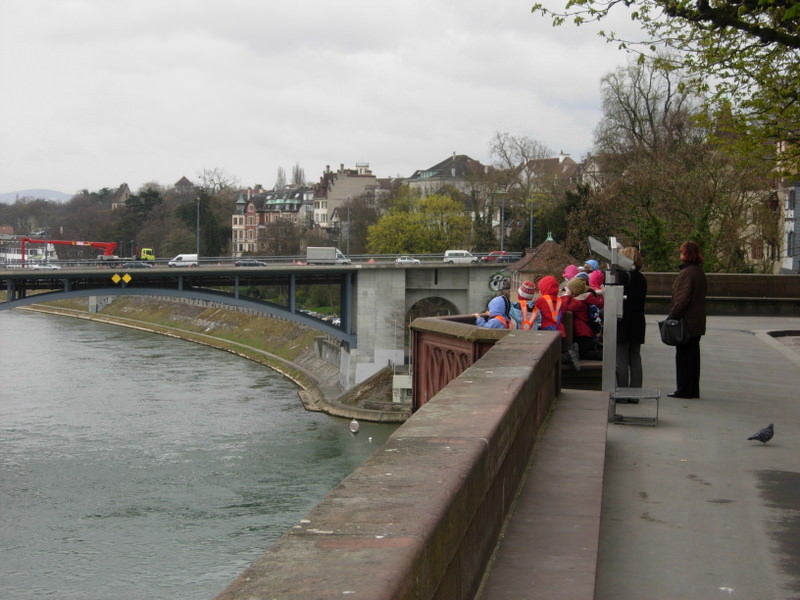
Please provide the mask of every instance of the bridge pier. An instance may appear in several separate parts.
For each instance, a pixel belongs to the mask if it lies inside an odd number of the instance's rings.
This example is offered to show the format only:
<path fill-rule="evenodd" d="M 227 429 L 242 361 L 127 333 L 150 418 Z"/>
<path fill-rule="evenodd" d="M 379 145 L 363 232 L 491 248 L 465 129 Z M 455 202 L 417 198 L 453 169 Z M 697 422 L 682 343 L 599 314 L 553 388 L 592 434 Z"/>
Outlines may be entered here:
<path fill-rule="evenodd" d="M 360 268 L 357 273 L 357 285 L 352 308 L 353 330 L 358 332 L 358 348 L 350 348 L 344 343 L 340 359 L 340 383 L 347 390 L 362 382 L 390 364 L 404 365 L 405 361 L 405 339 L 406 321 L 409 310 L 419 301 L 427 298 L 436 297 L 446 300 L 453 305 L 456 315 L 482 309 L 494 294 L 488 286 L 492 269 L 464 266 L 455 266 L 424 268 Z"/>
<path fill-rule="evenodd" d="M 340 383 L 345 389 L 349 389 L 362 382 L 390 364 L 405 364 L 404 344 L 406 309 L 405 275 L 398 277 L 398 269 L 363 269 L 358 272 L 358 287 L 353 299 L 353 314 L 354 330 L 358 332 L 358 346 L 354 348 L 343 345 L 340 360 Z"/>

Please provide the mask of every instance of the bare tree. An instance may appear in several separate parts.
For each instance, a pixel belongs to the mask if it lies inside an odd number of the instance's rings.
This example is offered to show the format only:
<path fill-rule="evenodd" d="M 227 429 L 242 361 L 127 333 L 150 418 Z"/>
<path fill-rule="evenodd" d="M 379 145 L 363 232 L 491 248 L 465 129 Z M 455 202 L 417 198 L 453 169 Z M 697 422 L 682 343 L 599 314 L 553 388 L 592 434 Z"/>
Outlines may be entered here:
<path fill-rule="evenodd" d="M 274 189 L 278 190 L 283 189 L 286 185 L 286 175 L 285 171 L 282 167 L 278 167 Z"/>
<path fill-rule="evenodd" d="M 601 81 L 603 116 L 595 131 L 595 151 L 601 155 L 626 156 L 632 153 L 658 154 L 672 151 L 676 147 L 696 140 L 701 131 L 690 123 L 693 115 L 699 112 L 700 103 L 697 97 L 687 93 L 682 83 L 682 75 L 676 71 L 657 68 L 654 63 L 635 63 L 607 75 Z"/>
<path fill-rule="evenodd" d="M 224 190 L 237 187 L 238 185 L 238 178 L 228 174 L 222 168 L 215 168 L 211 169 L 205 168 L 198 175 L 200 183 L 200 188 L 204 190 L 209 194 L 216 194 Z"/>
<path fill-rule="evenodd" d="M 497 173 L 494 179 L 495 188 L 490 194 L 495 210 L 499 204 L 502 213 L 503 235 L 508 228 L 525 229 L 529 228 L 530 242 L 536 242 L 533 238 L 533 226 L 535 214 L 543 209 L 546 203 L 557 202 L 552 185 L 552 180 L 542 172 L 541 161 L 553 156 L 553 151 L 537 140 L 524 136 L 513 136 L 507 133 L 498 133 L 491 139 L 490 152 L 497 168 Z"/>
<path fill-rule="evenodd" d="M 295 255 L 300 253 L 300 239 L 298 227 L 289 219 L 277 219 L 276 221 L 269 223 L 266 227 L 265 247 L 264 248 L 265 254 L 272 256 L 286 256 Z"/>
<path fill-rule="evenodd" d="M 573 222 L 592 215 L 606 230 L 595 230 L 595 237 L 613 234 L 641 247 L 649 268 L 660 270 L 674 269 L 677 265 L 675 250 L 684 239 L 693 239 L 702 245 L 710 269 L 741 270 L 747 268 L 745 248 L 751 238 L 767 231 L 764 227 L 757 227 L 754 221 L 761 190 L 767 187 L 765 164 L 742 151 L 743 146 L 730 139 L 716 135 L 721 121 L 706 112 L 701 101 L 687 93 L 680 72 L 664 67 L 665 62 L 639 62 L 602 78 L 603 117 L 595 132 L 595 153 L 607 184 L 585 199 L 591 205 L 573 213 Z"/>
<path fill-rule="evenodd" d="M 299 163 L 296 163 L 292 171 L 292 184 L 295 186 L 302 186 L 306 184 L 306 181 L 304 171 L 300 166 Z"/>

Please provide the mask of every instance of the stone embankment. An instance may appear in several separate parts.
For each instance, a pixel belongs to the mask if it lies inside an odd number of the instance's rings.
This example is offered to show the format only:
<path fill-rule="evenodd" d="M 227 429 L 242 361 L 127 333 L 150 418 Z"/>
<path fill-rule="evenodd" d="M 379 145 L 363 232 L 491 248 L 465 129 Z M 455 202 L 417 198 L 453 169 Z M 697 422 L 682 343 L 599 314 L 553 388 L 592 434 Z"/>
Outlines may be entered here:
<path fill-rule="evenodd" d="M 306 410 L 323 412 L 339 417 L 399 424 L 409 418 L 411 406 L 391 402 L 391 371 L 385 369 L 353 389 L 343 390 L 339 382 L 338 367 L 329 363 L 315 351 L 315 340 L 319 337 L 315 331 L 292 322 L 226 306 L 194 301 L 184 302 L 163 298 L 123 296 L 105 304 L 97 313 L 89 313 L 85 300 L 66 300 L 33 305 L 24 309 L 96 321 L 148 331 L 199 343 L 230 352 L 272 368 L 295 382 L 301 389 L 298 394 Z"/>

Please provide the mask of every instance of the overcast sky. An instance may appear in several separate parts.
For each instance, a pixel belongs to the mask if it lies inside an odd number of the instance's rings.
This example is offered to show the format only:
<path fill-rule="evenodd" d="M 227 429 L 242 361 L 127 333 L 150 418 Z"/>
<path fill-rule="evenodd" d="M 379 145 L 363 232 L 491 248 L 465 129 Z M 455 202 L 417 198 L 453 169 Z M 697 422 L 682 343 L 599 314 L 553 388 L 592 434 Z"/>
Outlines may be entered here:
<path fill-rule="evenodd" d="M 289 175 L 298 163 L 311 183 L 317 181 L 326 165 L 351 167 L 366 161 L 377 177 L 408 176 L 457 152 L 490 163 L 489 142 L 496 131 L 527 136 L 579 160 L 591 149 L 592 133 L 600 117 L 599 78 L 627 62 L 623 52 L 602 41 L 590 27 L 552 27 L 547 20 L 530 12 L 531 0 L 1 0 L 0 15 L 0 193 L 33 188 L 55 189 L 69 194 L 127 183 L 135 191 L 148 181 L 170 186 L 184 175 L 195 182 L 203 169 L 219 169 L 242 185 L 274 185 L 279 166 Z"/>

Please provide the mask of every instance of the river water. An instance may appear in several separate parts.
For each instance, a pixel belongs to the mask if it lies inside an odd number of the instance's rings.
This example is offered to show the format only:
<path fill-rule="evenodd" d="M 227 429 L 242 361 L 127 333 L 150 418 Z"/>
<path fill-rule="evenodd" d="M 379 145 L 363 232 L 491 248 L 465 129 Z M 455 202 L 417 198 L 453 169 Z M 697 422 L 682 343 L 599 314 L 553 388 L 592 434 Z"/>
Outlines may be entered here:
<path fill-rule="evenodd" d="M 386 440 L 395 426 L 362 423 L 358 435 L 350 434 L 347 421 L 302 409 L 295 384 L 273 371 L 230 354 L 180 340 L 92 322 L 19 311 L 3 311 L 0 320 L 0 597 L 18 600 L 47 598 L 92 600 L 212 598 Z"/>

